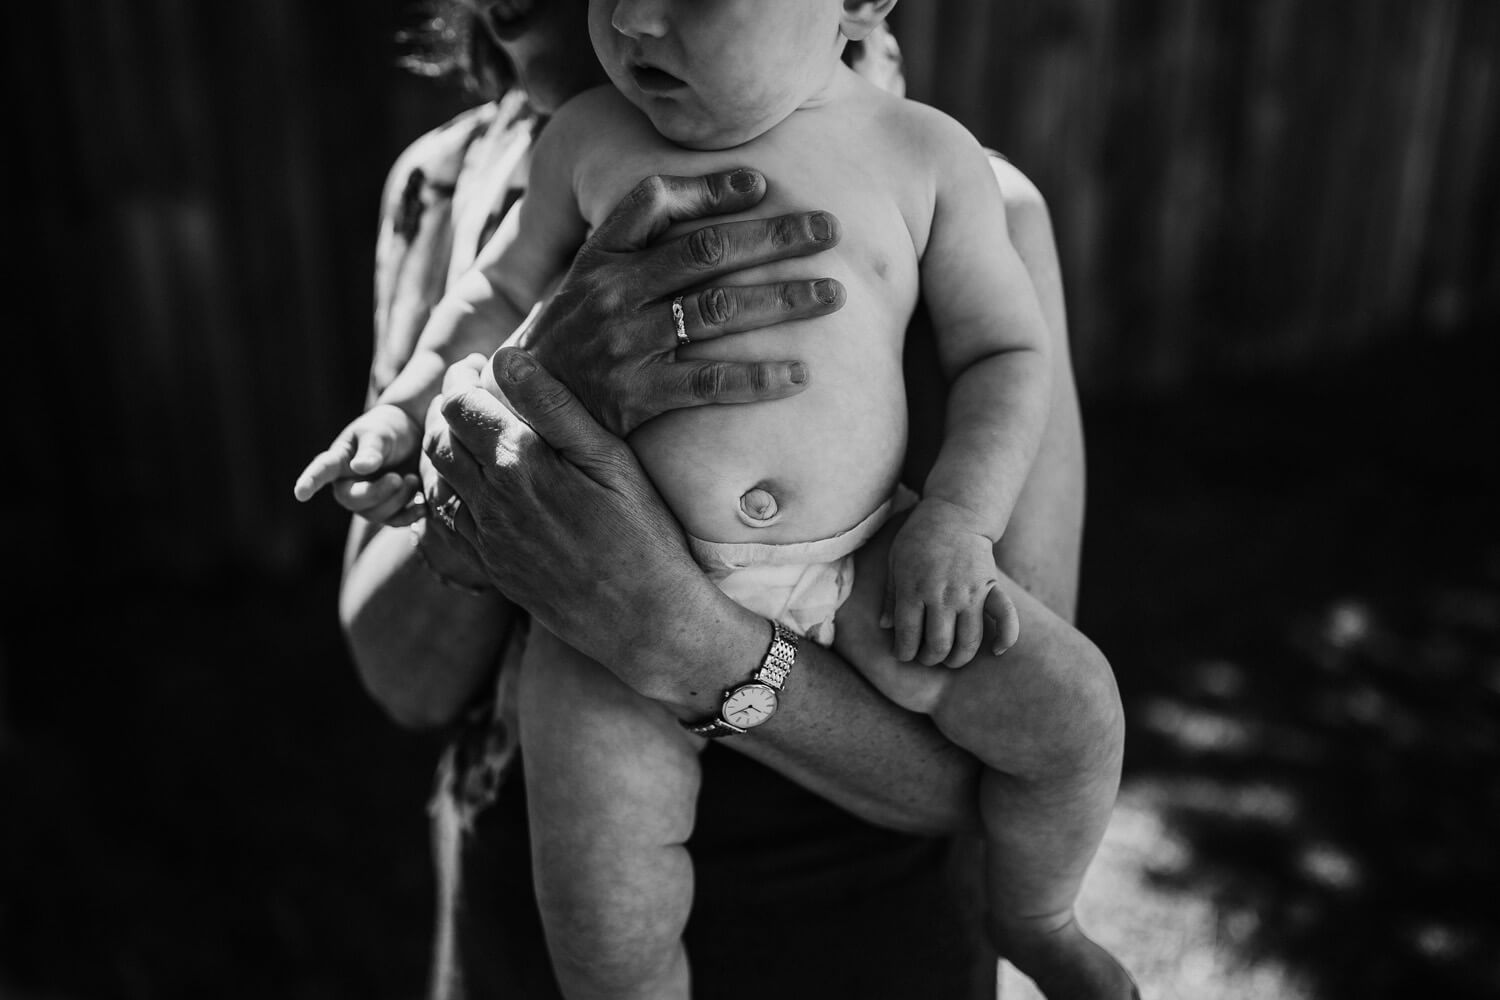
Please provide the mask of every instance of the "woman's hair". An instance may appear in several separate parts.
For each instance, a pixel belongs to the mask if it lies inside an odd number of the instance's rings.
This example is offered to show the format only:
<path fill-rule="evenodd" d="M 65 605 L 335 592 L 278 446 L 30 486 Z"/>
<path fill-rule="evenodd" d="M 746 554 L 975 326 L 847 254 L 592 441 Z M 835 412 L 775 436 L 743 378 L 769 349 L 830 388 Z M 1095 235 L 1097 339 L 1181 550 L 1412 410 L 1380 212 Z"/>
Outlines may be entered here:
<path fill-rule="evenodd" d="M 398 32 L 397 41 L 404 51 L 398 61 L 403 68 L 422 76 L 456 82 L 474 95 L 487 100 L 497 99 L 516 84 L 515 71 L 504 51 L 497 45 L 473 8 L 457 0 L 424 0 L 418 7 L 420 20 L 416 26 Z"/>
<path fill-rule="evenodd" d="M 473 8 L 459 0 L 423 0 L 419 7 L 421 19 L 417 26 L 398 32 L 397 41 L 405 50 L 398 62 L 403 68 L 426 77 L 456 81 L 474 95 L 487 100 L 497 99 L 517 83 L 515 71 L 504 51 L 497 45 Z M 845 46 L 843 61 L 851 65 L 863 52 L 864 42 L 852 41 Z"/>

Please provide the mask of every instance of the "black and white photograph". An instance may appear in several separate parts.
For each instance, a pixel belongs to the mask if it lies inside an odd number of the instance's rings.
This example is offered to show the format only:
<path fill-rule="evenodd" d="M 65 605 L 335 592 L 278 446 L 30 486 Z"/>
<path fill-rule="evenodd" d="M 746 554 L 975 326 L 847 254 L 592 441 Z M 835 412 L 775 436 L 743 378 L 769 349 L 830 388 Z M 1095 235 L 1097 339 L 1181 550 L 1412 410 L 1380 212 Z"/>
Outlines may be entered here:
<path fill-rule="evenodd" d="M 11 13 L 12 231 L 4 400 L 13 439 L 0 622 L 0 1000 L 1495 1000 L 1500 987 L 1500 4 L 1493 0 L 261 0 L 250 4 L 64 0 Z"/>

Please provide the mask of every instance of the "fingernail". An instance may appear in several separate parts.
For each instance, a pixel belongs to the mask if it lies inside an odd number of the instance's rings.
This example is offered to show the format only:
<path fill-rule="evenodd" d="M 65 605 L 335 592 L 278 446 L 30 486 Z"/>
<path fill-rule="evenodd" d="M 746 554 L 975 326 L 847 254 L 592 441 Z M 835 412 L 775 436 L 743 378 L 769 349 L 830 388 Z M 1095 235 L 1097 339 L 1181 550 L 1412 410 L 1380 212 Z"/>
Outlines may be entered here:
<path fill-rule="evenodd" d="M 814 283 L 814 294 L 822 303 L 831 304 L 837 299 L 837 285 L 833 280 L 824 278 Z"/>
<path fill-rule="evenodd" d="M 517 383 L 524 381 L 534 373 L 536 365 L 533 359 L 526 353 L 518 351 L 511 354 L 506 363 L 505 370 L 505 375 L 508 382 Z"/>
<path fill-rule="evenodd" d="M 827 214 L 819 212 L 812 215 L 809 221 L 811 231 L 815 240 L 819 242 L 825 242 L 831 238 L 833 229 L 831 220 Z"/>
<path fill-rule="evenodd" d="M 800 362 L 792 362 L 789 366 L 789 373 L 790 381 L 794 384 L 802 384 L 806 382 L 808 377 L 806 366 Z"/>
<path fill-rule="evenodd" d="M 893 621 L 891 615 L 882 613 L 879 619 L 878 626 L 882 629 L 888 629 L 893 627 Z"/>
<path fill-rule="evenodd" d="M 730 174 L 729 181 L 733 190 L 739 193 L 745 193 L 754 189 L 756 182 L 756 176 L 752 171 L 741 168 Z"/>

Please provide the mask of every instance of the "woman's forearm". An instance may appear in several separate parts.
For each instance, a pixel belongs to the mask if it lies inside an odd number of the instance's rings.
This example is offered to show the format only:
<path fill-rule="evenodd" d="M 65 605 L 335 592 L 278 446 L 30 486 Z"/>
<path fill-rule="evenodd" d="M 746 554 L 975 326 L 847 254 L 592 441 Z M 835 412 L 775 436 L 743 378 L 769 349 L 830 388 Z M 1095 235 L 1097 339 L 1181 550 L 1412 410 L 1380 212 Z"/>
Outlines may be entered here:
<path fill-rule="evenodd" d="M 977 760 L 941 735 L 929 718 L 905 711 L 883 697 L 833 650 L 803 640 L 774 717 L 766 725 L 724 740 L 728 746 L 764 764 L 867 821 L 894 829 L 933 835 L 971 829 L 977 824 Z M 772 638 L 768 621 L 736 605 L 698 574 L 670 588 L 652 587 L 654 593 L 672 595 L 663 606 L 642 608 L 638 621 L 675 624 L 651 629 L 622 647 L 629 651 L 625 661 L 613 664 L 623 679 L 660 676 L 661 661 L 681 665 L 670 688 L 646 687 L 641 692 L 662 701 L 682 719 L 697 721 L 717 714 L 723 690 L 748 680 L 758 668 Z"/>
<path fill-rule="evenodd" d="M 518 612 L 496 591 L 448 584 L 423 562 L 410 530 L 403 528 L 376 528 L 356 517 L 351 528 L 348 557 L 340 593 L 340 621 L 361 681 L 374 700 L 400 725 L 416 729 L 435 728 L 452 722 L 492 676 L 503 645 Z"/>
<path fill-rule="evenodd" d="M 770 726 L 735 739 L 734 748 L 780 772 L 867 821 L 889 828 L 938 835 L 977 828 L 979 761 L 944 737 L 928 718 L 901 710 L 873 689 L 833 650 L 806 643 L 799 657 L 800 678 Z"/>
<path fill-rule="evenodd" d="M 1037 454 L 1011 515 L 1009 528 L 996 549 L 997 562 L 1006 573 L 1064 621 L 1073 621 L 1077 599 L 1085 500 L 1085 451 L 1080 409 L 1070 355 L 1067 318 L 1059 257 L 1046 202 L 1033 183 L 1009 162 L 995 157 L 991 163 L 1005 199 L 1008 232 L 1036 291 L 1051 340 L 1050 356 L 1052 389 L 1049 415 Z"/>

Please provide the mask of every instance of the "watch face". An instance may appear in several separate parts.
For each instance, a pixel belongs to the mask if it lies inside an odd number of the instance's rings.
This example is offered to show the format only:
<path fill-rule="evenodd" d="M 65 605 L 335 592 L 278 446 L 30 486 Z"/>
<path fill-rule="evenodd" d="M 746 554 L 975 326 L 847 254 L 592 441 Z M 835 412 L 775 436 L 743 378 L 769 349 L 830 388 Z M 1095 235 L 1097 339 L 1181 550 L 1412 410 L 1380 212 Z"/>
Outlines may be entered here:
<path fill-rule="evenodd" d="M 771 687 L 759 683 L 750 683 L 737 688 L 726 697 L 721 710 L 722 717 L 734 726 L 745 729 L 760 725 L 769 719 L 777 708 L 777 694 Z"/>

